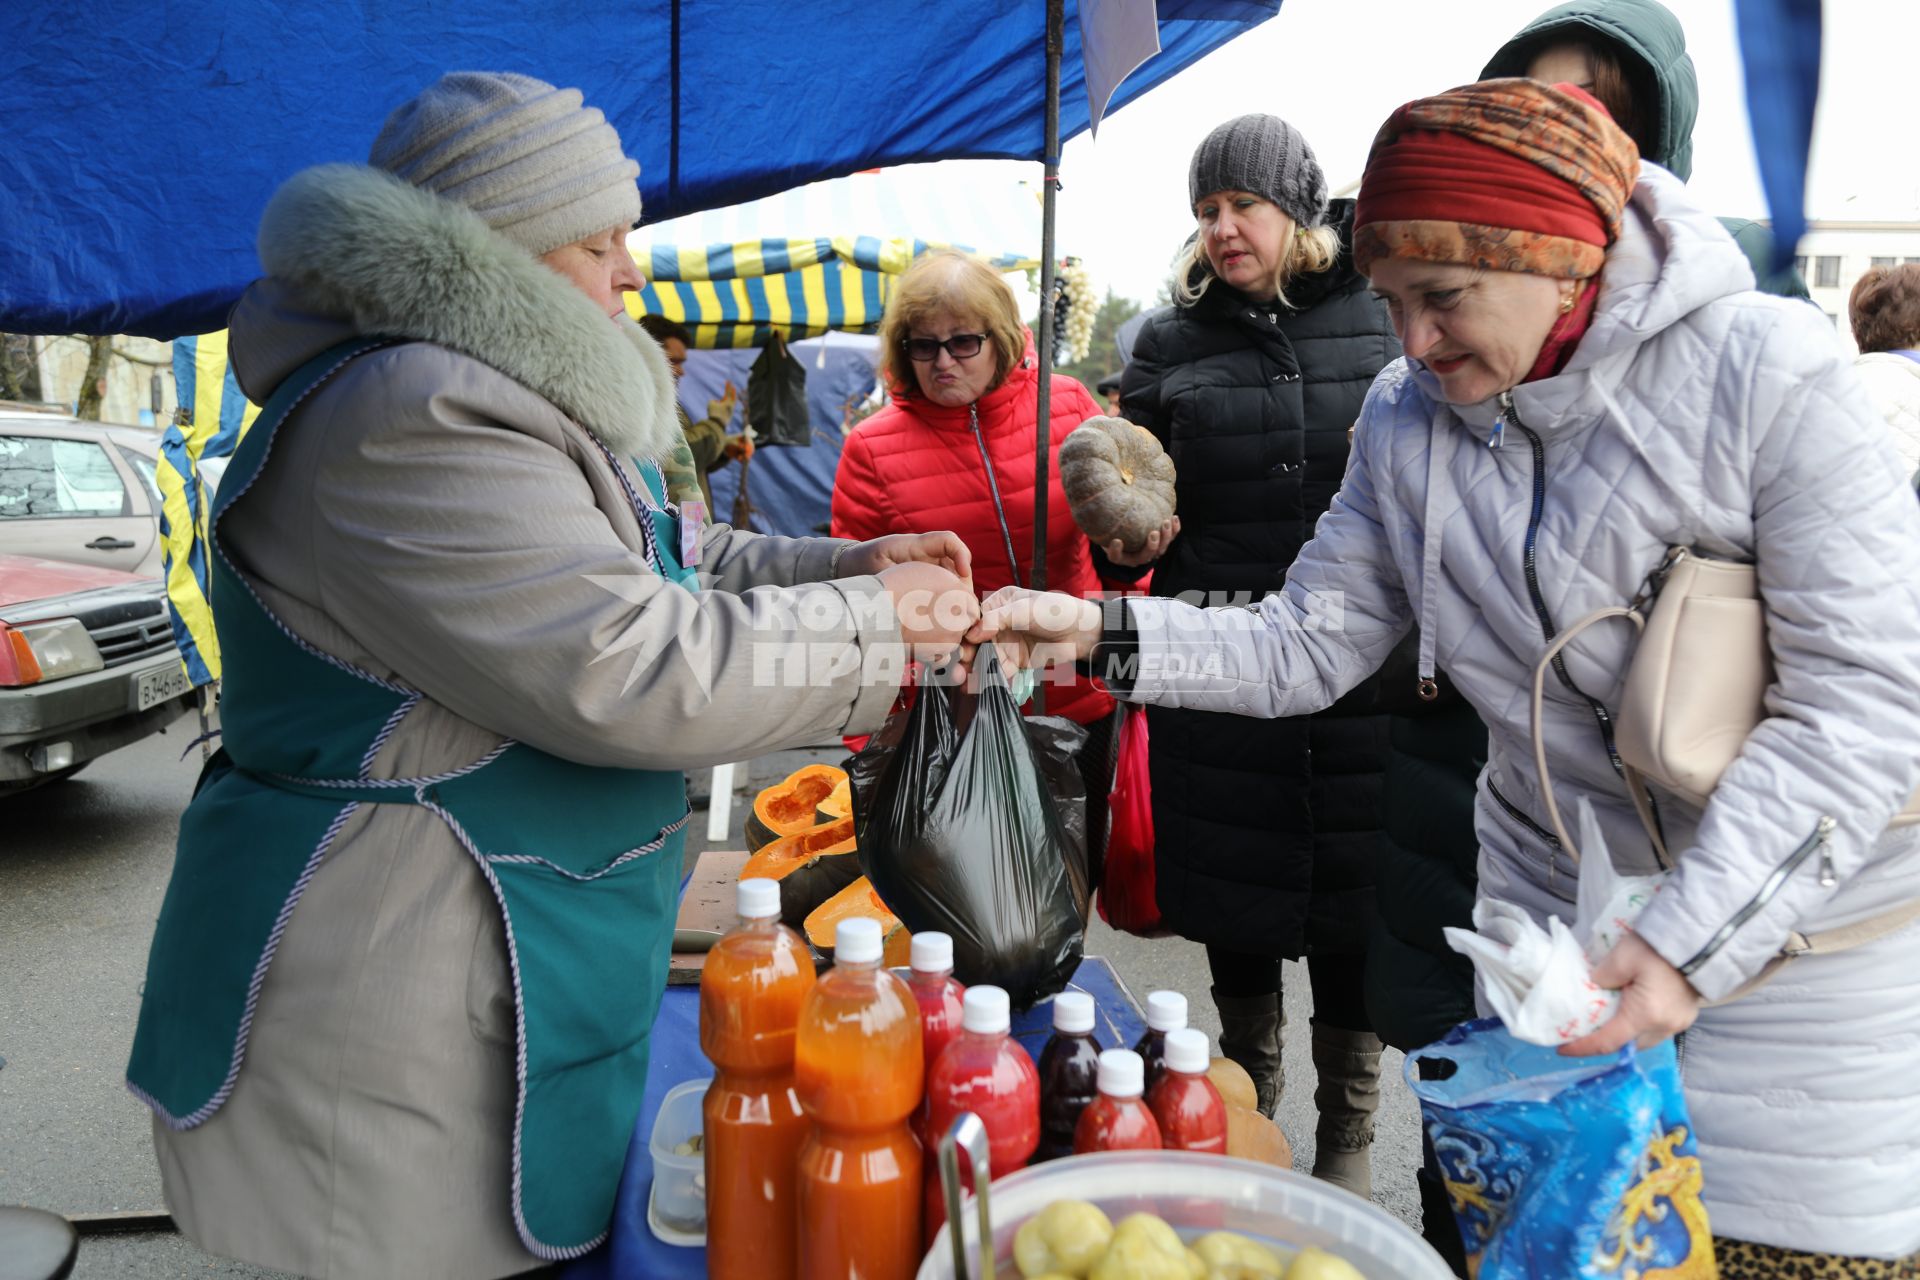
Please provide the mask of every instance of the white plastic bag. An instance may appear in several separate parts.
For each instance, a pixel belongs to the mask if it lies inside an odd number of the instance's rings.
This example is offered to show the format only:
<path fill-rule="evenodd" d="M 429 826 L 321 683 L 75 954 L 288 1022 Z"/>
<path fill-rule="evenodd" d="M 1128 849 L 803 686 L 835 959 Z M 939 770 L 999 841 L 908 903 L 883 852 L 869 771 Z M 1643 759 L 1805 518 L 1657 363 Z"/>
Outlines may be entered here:
<path fill-rule="evenodd" d="M 1576 805 L 1576 822 L 1583 851 L 1576 900 L 1576 920 L 1572 929 L 1553 915 L 1543 930 L 1526 911 L 1512 904 L 1482 897 L 1474 906 L 1474 931 L 1449 927 L 1443 931 L 1451 948 L 1471 959 L 1493 1009 L 1514 1037 L 1537 1045 L 1560 1045 L 1587 1035 L 1610 1019 L 1618 1008 L 1619 993 L 1598 987 L 1590 971 L 1620 941 L 1665 879 L 1665 873 L 1643 877 L 1621 876 L 1615 869 L 1590 805 L 1583 797 Z"/>

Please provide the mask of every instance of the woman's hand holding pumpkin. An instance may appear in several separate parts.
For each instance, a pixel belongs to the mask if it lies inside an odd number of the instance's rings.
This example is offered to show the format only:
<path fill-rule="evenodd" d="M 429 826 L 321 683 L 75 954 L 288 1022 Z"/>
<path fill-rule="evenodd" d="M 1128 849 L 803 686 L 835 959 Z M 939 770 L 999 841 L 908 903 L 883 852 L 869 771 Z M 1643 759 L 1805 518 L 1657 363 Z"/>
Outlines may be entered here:
<path fill-rule="evenodd" d="M 1107 559 L 1116 565 L 1134 567 L 1146 564 L 1156 559 L 1163 553 L 1180 531 L 1180 522 L 1177 516 L 1171 516 L 1156 529 L 1150 532 L 1141 547 L 1132 552 L 1128 552 L 1123 541 L 1118 539 L 1108 542 L 1103 549 Z"/>
<path fill-rule="evenodd" d="M 1040 667 L 1069 663 L 1090 655 L 1102 632 L 1102 614 L 1098 602 L 1056 592 L 1039 592 L 1008 586 L 993 593 L 984 602 L 980 619 L 964 638 L 969 646 L 993 640 L 1003 655 L 1017 667 Z"/>
<path fill-rule="evenodd" d="M 1647 1049 L 1691 1026 L 1704 1002 L 1684 976 L 1635 933 L 1627 933 L 1593 970 L 1593 981 L 1602 988 L 1620 991 L 1620 1007 L 1611 1019 L 1588 1035 L 1562 1046 L 1560 1052 L 1568 1056 L 1594 1056 L 1614 1053 L 1630 1040 Z"/>

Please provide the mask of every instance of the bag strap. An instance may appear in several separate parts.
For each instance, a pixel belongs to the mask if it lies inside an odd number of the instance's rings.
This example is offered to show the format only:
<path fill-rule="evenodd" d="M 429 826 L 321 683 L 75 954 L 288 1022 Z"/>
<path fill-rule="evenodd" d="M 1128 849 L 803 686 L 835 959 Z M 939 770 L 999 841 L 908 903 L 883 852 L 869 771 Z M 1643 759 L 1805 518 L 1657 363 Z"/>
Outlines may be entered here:
<path fill-rule="evenodd" d="M 1722 998 L 1707 1002 L 1707 1007 L 1718 1007 L 1746 997 L 1771 982 L 1792 959 L 1808 954 L 1831 954 L 1864 945 L 1895 933 L 1920 919 L 1920 898 L 1899 905 L 1883 913 L 1846 926 L 1810 934 L 1792 930 L 1780 951 L 1746 982 Z"/>
<path fill-rule="evenodd" d="M 1548 818 L 1565 851 L 1578 864 L 1581 855 L 1559 812 L 1553 789 L 1542 726 L 1545 675 L 1554 658 L 1570 643 L 1592 625 L 1613 618 L 1627 618 L 1640 631 L 1644 631 L 1645 617 L 1637 606 L 1608 606 L 1585 616 L 1553 640 L 1534 669 L 1531 687 L 1531 734 L 1535 765 Z M 1640 775 L 1633 767 L 1622 762 L 1623 773 L 1637 813 L 1664 865 L 1672 865 Z"/>

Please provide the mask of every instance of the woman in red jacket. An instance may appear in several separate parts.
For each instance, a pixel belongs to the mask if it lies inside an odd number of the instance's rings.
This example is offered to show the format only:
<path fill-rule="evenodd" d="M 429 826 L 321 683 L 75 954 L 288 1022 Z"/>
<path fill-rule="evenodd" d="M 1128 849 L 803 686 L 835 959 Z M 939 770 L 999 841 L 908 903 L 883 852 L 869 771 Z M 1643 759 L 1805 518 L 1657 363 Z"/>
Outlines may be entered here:
<path fill-rule="evenodd" d="M 922 255 L 898 281 L 881 324 L 882 373 L 894 402 L 860 424 L 844 443 L 832 500 L 832 534 L 853 539 L 932 527 L 954 530 L 971 550 L 974 586 L 982 593 L 1031 582 L 1034 544 L 1037 361 L 1013 293 L 998 273 L 977 259 L 949 250 Z M 1085 596 L 1129 585 L 1159 550 L 1175 530 L 1162 529 L 1136 557 L 1103 554 L 1075 525 L 1056 470 L 1058 446 L 1077 425 L 1101 412 L 1079 381 L 1062 377 L 1052 381 L 1049 436 L 1055 459 L 1048 492 L 1046 582 L 1050 589 Z M 1046 710 L 1090 727 L 1081 769 L 1088 782 L 1090 850 L 1097 854 L 1104 844 L 1105 800 L 1111 777 L 1113 700 L 1097 682 L 1077 676 L 1070 682 L 1047 685 Z"/>

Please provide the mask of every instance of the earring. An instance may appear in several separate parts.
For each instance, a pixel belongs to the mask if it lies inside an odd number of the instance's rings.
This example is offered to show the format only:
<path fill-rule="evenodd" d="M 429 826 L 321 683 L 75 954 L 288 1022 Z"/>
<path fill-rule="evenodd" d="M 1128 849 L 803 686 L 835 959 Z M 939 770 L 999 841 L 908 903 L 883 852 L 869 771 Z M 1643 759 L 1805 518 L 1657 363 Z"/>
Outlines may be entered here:
<path fill-rule="evenodd" d="M 1559 308 L 1559 312 L 1562 316 L 1569 315 L 1576 305 L 1577 295 L 1573 294 L 1567 294 L 1562 297 Z"/>

